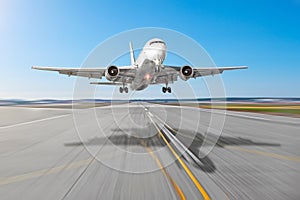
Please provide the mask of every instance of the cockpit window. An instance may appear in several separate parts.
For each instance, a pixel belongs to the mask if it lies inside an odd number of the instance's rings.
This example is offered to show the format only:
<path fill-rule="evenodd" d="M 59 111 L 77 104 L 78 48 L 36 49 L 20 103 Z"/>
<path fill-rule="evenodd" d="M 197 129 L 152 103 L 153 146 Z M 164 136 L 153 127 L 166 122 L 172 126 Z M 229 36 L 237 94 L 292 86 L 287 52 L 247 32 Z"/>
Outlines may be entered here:
<path fill-rule="evenodd" d="M 151 44 L 149 45 L 151 45 L 155 43 L 160 43 L 165 45 L 166 44 L 162 41 L 153 41 L 149 43 Z"/>

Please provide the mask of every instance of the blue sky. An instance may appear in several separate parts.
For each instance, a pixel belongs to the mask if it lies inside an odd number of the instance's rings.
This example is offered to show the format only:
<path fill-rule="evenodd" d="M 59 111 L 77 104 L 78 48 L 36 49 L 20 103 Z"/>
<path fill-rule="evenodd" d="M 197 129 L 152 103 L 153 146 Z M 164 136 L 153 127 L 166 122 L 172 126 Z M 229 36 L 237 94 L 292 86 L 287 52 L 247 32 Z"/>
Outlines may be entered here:
<path fill-rule="evenodd" d="M 56 73 L 35 71 L 29 68 L 33 65 L 68 67 L 80 67 L 83 62 L 90 52 L 100 43 L 111 36 L 130 29 L 146 27 L 161 27 L 175 30 L 192 38 L 204 47 L 218 66 L 249 65 L 250 69 L 224 73 L 222 76 L 227 96 L 300 97 L 300 1 L 296 0 L 261 1 L 241 1 L 237 0 L 225 1 L 202 1 L 198 0 L 192 1 L 140 1 L 67 1 L 9 0 L 0 2 L 0 66 L 1 70 L 0 79 L 0 98 L 40 99 L 45 98 L 72 98 L 75 79 L 60 75 Z M 201 87 L 201 79 L 191 81 L 198 97 L 207 97 L 207 93 Z M 104 92 L 114 89 L 111 87 L 98 89 L 97 98 L 108 98 L 110 93 Z M 151 97 L 154 90 L 160 90 L 159 86 L 147 89 L 144 93 L 145 97 Z M 164 94 L 156 93 L 157 97 Z M 167 60 L 173 64 L 172 59 Z"/>

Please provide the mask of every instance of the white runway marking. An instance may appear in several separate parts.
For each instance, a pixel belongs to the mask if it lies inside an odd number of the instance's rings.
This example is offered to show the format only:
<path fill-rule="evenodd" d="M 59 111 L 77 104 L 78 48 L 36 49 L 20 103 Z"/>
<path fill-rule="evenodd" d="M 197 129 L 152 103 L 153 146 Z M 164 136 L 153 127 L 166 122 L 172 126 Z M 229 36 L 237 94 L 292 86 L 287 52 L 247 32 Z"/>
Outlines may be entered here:
<path fill-rule="evenodd" d="M 271 121 L 273 120 L 262 117 L 253 116 L 240 114 L 232 113 L 226 113 L 226 115 L 228 115 L 236 117 L 246 118 L 250 119 L 261 120 Z"/>
<path fill-rule="evenodd" d="M 49 120 L 60 118 L 65 117 L 70 115 L 72 114 L 63 114 L 65 115 L 61 115 L 47 118 L 35 120 L 26 122 L 19 123 L 17 124 L 4 126 L 0 127 L 0 130 L 3 129 L 11 128 L 21 126 L 30 124 L 35 123 L 36 123 Z"/>
<path fill-rule="evenodd" d="M 245 114 L 240 113 L 242 112 L 234 113 L 237 111 L 226 111 L 226 113 L 222 113 L 221 111 L 214 110 L 212 111 L 208 109 L 198 108 L 199 109 L 204 112 L 216 114 L 220 114 L 227 115 L 233 117 L 249 119 L 264 121 L 268 122 L 277 123 L 284 123 L 288 124 L 297 125 L 299 124 L 299 120 L 296 118 L 281 116 L 272 115 L 256 113 L 249 113 L 245 112 Z M 287 119 L 281 119 L 276 117 L 284 117 Z M 259 116 L 254 116 L 254 115 L 258 115 Z M 291 121 L 292 120 L 294 121 Z"/>

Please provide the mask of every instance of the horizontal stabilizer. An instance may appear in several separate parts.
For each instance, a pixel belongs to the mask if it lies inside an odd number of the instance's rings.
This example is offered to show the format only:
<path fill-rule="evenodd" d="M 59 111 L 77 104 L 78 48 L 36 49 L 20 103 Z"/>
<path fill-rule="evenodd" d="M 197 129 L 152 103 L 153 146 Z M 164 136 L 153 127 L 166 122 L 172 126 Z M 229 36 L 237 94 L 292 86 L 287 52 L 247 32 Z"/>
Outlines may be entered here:
<path fill-rule="evenodd" d="M 123 83 L 117 82 L 90 82 L 90 84 L 101 85 L 123 85 Z"/>

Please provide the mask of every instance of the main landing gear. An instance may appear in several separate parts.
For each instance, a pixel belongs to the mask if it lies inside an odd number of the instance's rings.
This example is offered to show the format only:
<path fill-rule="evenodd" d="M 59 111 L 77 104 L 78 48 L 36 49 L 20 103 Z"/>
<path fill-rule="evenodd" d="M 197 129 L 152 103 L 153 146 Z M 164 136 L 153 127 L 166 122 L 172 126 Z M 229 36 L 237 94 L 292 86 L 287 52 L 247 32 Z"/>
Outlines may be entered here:
<path fill-rule="evenodd" d="M 128 87 L 120 87 L 119 90 L 120 93 L 124 93 L 122 92 L 128 93 Z"/>
<path fill-rule="evenodd" d="M 164 93 L 169 92 L 167 93 L 171 93 L 171 87 L 162 87 L 162 92 Z"/>

